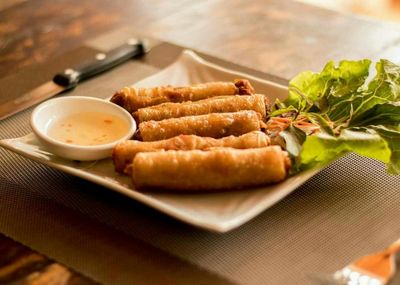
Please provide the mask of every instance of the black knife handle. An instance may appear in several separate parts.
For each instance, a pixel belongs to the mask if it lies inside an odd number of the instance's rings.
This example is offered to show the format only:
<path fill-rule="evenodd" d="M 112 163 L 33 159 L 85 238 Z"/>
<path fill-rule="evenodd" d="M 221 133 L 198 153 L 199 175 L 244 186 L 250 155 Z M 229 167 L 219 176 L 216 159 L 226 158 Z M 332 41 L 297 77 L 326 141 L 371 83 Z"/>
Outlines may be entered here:
<path fill-rule="evenodd" d="M 69 68 L 65 70 L 61 73 L 56 74 L 53 80 L 55 83 L 64 87 L 67 89 L 71 89 L 75 87 L 80 81 L 87 79 L 112 68 L 130 59 L 145 54 L 145 49 L 143 44 L 141 41 L 131 40 L 128 43 L 115 49 L 114 49 L 107 53 L 98 53 L 93 60 L 88 61 L 74 68 Z"/>

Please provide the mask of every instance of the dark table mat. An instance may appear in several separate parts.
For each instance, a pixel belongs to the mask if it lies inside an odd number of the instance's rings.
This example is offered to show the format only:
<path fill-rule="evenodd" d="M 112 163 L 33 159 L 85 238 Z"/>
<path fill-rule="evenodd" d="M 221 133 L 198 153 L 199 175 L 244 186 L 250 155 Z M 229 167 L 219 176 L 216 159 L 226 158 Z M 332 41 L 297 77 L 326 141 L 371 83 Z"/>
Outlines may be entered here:
<path fill-rule="evenodd" d="M 400 178 L 386 174 L 383 165 L 375 161 L 352 155 L 347 156 L 331 165 L 283 200 L 240 228 L 224 234 L 211 233 L 180 223 L 136 202 L 99 186 L 25 159 L 4 149 L 0 149 L 0 231 L 5 234 L 101 282 L 108 284 L 226 284 L 232 283 L 247 284 L 309 284 L 308 275 L 317 272 L 333 272 L 357 257 L 386 246 L 400 236 Z M 130 62 L 80 86 L 74 91 L 72 95 L 93 95 L 104 98 L 110 96 L 113 90 L 141 79 L 155 72 L 173 60 L 179 52 L 179 47 L 164 43 L 154 48 L 145 60 Z M 0 138 L 16 137 L 31 132 L 28 123 L 31 109 L 0 122 Z M 251 72 L 258 76 L 263 74 L 240 67 L 244 72 Z M 217 63 L 232 67 L 229 63 L 214 59 Z"/>

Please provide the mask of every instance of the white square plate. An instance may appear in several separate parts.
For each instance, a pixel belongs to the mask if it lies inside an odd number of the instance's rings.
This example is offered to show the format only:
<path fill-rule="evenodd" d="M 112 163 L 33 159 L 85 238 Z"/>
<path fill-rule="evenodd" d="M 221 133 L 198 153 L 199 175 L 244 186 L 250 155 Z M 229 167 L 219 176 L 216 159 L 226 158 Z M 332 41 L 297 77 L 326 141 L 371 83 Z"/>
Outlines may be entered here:
<path fill-rule="evenodd" d="M 75 162 L 62 159 L 47 151 L 45 147 L 36 139 L 35 135 L 31 133 L 23 137 L 12 139 L 7 139 L 0 141 L 0 145 L 23 156 L 38 162 L 101 185 L 145 204 L 182 221 L 209 230 L 219 232 L 226 232 L 243 224 L 282 199 L 318 172 L 318 170 L 304 172 L 290 178 L 281 183 L 275 185 L 230 192 L 198 194 L 154 193 L 142 193 L 134 190 L 129 177 L 120 175 L 114 171 L 111 159 L 92 162 Z M 174 85 L 185 85 L 193 83 L 212 81 L 231 81 L 237 78 L 246 78 L 250 80 L 257 92 L 269 95 L 272 102 L 275 98 L 284 99 L 287 95 L 287 87 L 242 73 L 220 67 L 204 60 L 191 51 L 186 50 L 174 63 L 157 73 L 135 84 L 135 86 L 146 87 L 169 84 Z"/>

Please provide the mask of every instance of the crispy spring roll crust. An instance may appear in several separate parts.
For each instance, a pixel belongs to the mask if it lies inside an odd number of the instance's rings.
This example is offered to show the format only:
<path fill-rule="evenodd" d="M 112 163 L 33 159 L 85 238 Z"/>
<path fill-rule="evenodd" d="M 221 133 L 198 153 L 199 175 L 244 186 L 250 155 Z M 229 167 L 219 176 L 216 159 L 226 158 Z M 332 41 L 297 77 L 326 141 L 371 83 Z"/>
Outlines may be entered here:
<path fill-rule="evenodd" d="M 187 116 L 200 115 L 212 113 L 218 113 L 235 112 L 243 110 L 252 110 L 260 113 L 263 120 L 266 121 L 266 105 L 268 105 L 266 96 L 262 95 L 243 96 L 239 96 L 222 96 L 205 99 L 193 102 L 190 101 L 181 103 L 165 103 L 158 105 L 140 109 L 133 114 L 135 118 L 139 123 L 151 120 L 159 121 L 165 119 L 182 117 Z"/>
<path fill-rule="evenodd" d="M 221 148 L 208 151 L 195 150 L 187 151 L 176 151 L 146 152 L 137 154 L 133 161 L 132 170 L 132 174 L 133 182 L 136 188 L 143 190 L 147 189 L 158 190 L 164 189 L 176 191 L 205 191 L 231 189 L 262 185 L 280 182 L 285 179 L 290 161 L 287 157 L 287 153 L 278 146 L 269 146 L 267 147 L 241 150 L 229 148 Z"/>
<path fill-rule="evenodd" d="M 201 137 L 193 135 L 181 135 L 165 140 L 150 142 L 144 142 L 131 140 L 120 143 L 114 148 L 112 156 L 116 172 L 129 174 L 131 171 L 131 163 L 136 155 L 141 152 L 153 152 L 163 150 L 192 150 L 196 149 L 203 150 L 215 147 L 229 147 L 239 149 L 264 147 L 270 145 L 270 138 L 264 133 L 259 131 L 255 131 L 237 137 L 233 136 L 223 137 L 225 138 L 217 139 L 206 137 Z"/>
<path fill-rule="evenodd" d="M 219 138 L 231 135 L 238 136 L 253 131 L 260 130 L 261 126 L 261 122 L 260 114 L 254 111 L 239 111 L 241 112 L 227 113 L 214 113 L 205 115 L 181 117 L 182 118 L 173 118 L 160 121 L 150 121 L 144 122 L 139 125 L 139 129 L 140 135 L 143 141 L 154 141 L 167 139 L 181 134 L 192 135 L 196 135 L 206 137 Z"/>
<path fill-rule="evenodd" d="M 232 82 L 212 82 L 192 85 L 184 87 L 163 86 L 161 87 L 148 88 L 126 87 L 119 91 L 111 97 L 111 102 L 121 106 L 130 112 L 133 112 L 141 108 L 152 106 L 167 102 L 173 102 L 196 101 L 216 96 L 227 95 L 247 95 L 254 94 L 254 90 L 248 80 L 243 79 L 239 79 Z"/>

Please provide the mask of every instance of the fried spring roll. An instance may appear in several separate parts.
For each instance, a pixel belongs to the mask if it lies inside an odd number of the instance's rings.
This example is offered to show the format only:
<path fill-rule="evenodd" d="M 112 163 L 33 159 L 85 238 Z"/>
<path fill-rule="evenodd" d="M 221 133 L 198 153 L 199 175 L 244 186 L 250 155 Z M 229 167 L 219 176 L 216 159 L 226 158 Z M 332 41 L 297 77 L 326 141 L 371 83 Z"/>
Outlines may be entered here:
<path fill-rule="evenodd" d="M 179 118 L 173 118 L 160 121 L 150 121 L 144 122 L 139 125 L 139 129 L 140 135 L 143 141 L 150 141 L 163 140 L 183 134 L 188 135 L 196 135 L 206 137 L 219 138 L 231 135 L 238 136 L 256 130 L 260 130 L 261 126 L 261 118 L 260 114 L 254 111 L 239 111 L 241 112 L 227 113 L 215 113 L 204 115 L 183 117 Z"/>
<path fill-rule="evenodd" d="M 141 108 L 152 106 L 167 102 L 173 102 L 196 101 L 216 96 L 227 95 L 247 95 L 254 94 L 254 90 L 248 80 L 243 79 L 239 79 L 232 82 L 212 82 L 192 85 L 184 87 L 163 86 L 161 87 L 148 88 L 126 87 L 112 96 L 111 102 L 121 106 L 130 112 L 133 112 Z"/>
<path fill-rule="evenodd" d="M 133 161 L 132 168 L 132 176 L 135 187 L 142 190 L 147 189 L 152 189 L 156 190 L 165 189 L 177 191 L 196 191 L 232 189 L 276 183 L 284 180 L 287 175 L 290 164 L 287 153 L 278 146 L 269 146 L 267 147 L 241 150 L 229 148 L 221 148 L 208 151 L 195 150 L 187 151 L 176 151 L 146 152 L 137 154 Z"/>
<path fill-rule="evenodd" d="M 163 150 L 192 150 L 196 149 L 203 150 L 215 147 L 229 147 L 237 149 L 256 148 L 268 146 L 270 143 L 270 138 L 265 133 L 258 131 L 254 131 L 237 137 L 235 136 L 230 136 L 219 139 L 216 139 L 208 137 L 201 137 L 193 135 L 181 135 L 165 140 L 150 142 L 144 142 L 133 140 L 124 141 L 115 146 L 113 150 L 112 157 L 116 171 L 122 173 L 129 174 L 131 171 L 131 165 L 134 158 L 139 152 L 153 152 Z"/>
<path fill-rule="evenodd" d="M 139 123 L 151 120 L 159 121 L 164 119 L 173 118 L 177 118 L 187 116 L 200 115 L 212 113 L 218 113 L 235 112 L 243 110 L 253 110 L 261 114 L 263 120 L 266 121 L 266 112 L 267 98 L 263 95 L 254 95 L 250 96 L 223 96 L 210 98 L 193 102 L 190 101 L 181 103 L 165 103 L 158 105 L 140 109 L 133 114 L 135 118 Z"/>

